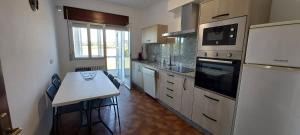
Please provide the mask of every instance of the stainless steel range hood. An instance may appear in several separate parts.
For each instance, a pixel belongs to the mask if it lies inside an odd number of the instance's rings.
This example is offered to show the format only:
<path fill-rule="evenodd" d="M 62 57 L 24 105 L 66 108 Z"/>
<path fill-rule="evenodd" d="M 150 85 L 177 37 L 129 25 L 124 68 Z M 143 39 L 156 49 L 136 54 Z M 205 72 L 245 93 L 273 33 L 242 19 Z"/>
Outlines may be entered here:
<path fill-rule="evenodd" d="M 165 33 L 161 36 L 170 37 L 180 37 L 185 36 L 191 34 L 193 34 L 197 32 L 198 21 L 199 11 L 199 5 L 195 3 L 192 3 L 182 6 L 181 11 L 181 31 L 166 33 Z"/>

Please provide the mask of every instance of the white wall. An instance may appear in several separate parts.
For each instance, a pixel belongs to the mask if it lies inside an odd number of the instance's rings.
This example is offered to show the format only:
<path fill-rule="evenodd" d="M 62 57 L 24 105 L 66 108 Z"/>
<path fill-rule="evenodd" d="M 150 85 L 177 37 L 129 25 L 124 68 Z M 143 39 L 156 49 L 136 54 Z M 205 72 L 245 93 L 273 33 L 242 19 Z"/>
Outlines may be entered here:
<path fill-rule="evenodd" d="M 180 9 L 177 10 L 173 13 L 168 11 L 167 6 L 168 8 L 168 2 L 167 0 L 163 0 L 160 2 L 156 3 L 153 5 L 143 10 L 143 25 L 141 26 L 145 27 L 150 26 L 156 24 L 161 24 L 168 25 L 168 31 L 170 32 L 179 31 L 181 26 L 181 13 Z"/>
<path fill-rule="evenodd" d="M 51 124 L 51 107 L 46 105 L 46 96 L 44 95 L 52 74 L 59 71 L 58 66 L 55 31 L 53 13 L 53 7 L 52 0 L 40 0 L 40 11 L 34 12 L 31 10 L 27 0 L 1 0 L 0 9 L 0 53 L 9 107 L 13 126 L 23 128 L 22 135 L 45 135 L 49 133 Z M 53 64 L 50 64 L 50 60 L 52 60 Z"/>
<path fill-rule="evenodd" d="M 272 7 L 270 20 L 271 22 L 284 21 L 291 20 L 300 19 L 300 0 L 273 0 L 272 3 Z"/>
<path fill-rule="evenodd" d="M 133 57 L 136 57 L 139 50 L 140 50 L 141 38 L 141 12 L 139 9 L 135 9 L 119 5 L 109 3 L 99 0 L 56 0 L 56 4 L 58 5 L 62 5 L 81 8 L 86 9 L 117 14 L 129 16 L 129 20 L 131 31 L 131 45 L 132 43 L 131 49 L 131 53 Z M 74 71 L 75 67 L 83 65 L 83 66 L 94 65 L 95 65 L 96 62 L 98 65 L 105 65 L 105 63 L 104 59 L 102 60 L 88 60 L 74 61 L 70 61 L 69 54 L 69 46 L 67 22 L 63 17 L 63 12 L 56 12 L 56 22 L 58 39 L 58 43 L 60 63 L 61 71 L 63 75 L 67 72 Z"/>

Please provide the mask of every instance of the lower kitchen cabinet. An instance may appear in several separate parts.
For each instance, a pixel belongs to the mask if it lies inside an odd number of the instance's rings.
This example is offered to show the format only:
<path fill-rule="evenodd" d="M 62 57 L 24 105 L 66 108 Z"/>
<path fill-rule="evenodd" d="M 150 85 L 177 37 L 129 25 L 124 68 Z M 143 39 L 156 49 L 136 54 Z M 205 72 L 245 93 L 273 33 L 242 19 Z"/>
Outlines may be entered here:
<path fill-rule="evenodd" d="M 162 102 L 166 104 L 170 107 L 174 109 L 179 112 L 181 107 L 182 86 L 183 82 L 183 77 L 177 75 L 169 72 L 164 71 L 160 71 L 159 75 L 160 77 L 160 84 L 159 91 L 160 95 L 159 98 Z"/>
<path fill-rule="evenodd" d="M 180 113 L 184 115 L 186 117 L 190 119 L 192 118 L 193 103 L 194 99 L 194 79 L 185 77 L 183 83 L 182 97 Z"/>
<path fill-rule="evenodd" d="M 232 131 L 233 120 L 234 116 L 235 101 L 216 94 L 197 88 L 195 88 L 194 91 L 194 100 L 192 117 L 192 121 L 193 121 L 208 131 L 215 135 L 230 135 Z"/>
<path fill-rule="evenodd" d="M 230 135 L 232 131 L 233 119 L 234 115 L 235 101 L 231 99 L 227 98 L 211 92 L 194 87 L 194 79 L 169 72 L 160 69 L 158 76 L 158 86 L 159 100 L 165 104 L 172 108 L 194 122 L 214 135 Z"/>
<path fill-rule="evenodd" d="M 142 73 L 143 68 L 143 64 L 142 64 L 138 62 L 134 62 L 133 60 L 132 65 L 132 82 L 136 85 L 141 88 L 143 88 L 143 71 Z"/>

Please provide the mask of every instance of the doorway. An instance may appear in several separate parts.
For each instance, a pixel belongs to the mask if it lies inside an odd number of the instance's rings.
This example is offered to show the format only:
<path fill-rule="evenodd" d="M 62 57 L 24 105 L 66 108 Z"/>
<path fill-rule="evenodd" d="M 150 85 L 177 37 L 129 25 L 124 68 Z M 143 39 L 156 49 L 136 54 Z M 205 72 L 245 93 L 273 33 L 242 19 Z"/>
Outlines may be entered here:
<path fill-rule="evenodd" d="M 127 27 L 126 28 L 114 27 L 106 27 L 105 30 L 106 51 L 106 59 L 107 71 L 119 79 L 129 88 L 131 87 L 130 84 L 130 56 L 130 33 Z"/>

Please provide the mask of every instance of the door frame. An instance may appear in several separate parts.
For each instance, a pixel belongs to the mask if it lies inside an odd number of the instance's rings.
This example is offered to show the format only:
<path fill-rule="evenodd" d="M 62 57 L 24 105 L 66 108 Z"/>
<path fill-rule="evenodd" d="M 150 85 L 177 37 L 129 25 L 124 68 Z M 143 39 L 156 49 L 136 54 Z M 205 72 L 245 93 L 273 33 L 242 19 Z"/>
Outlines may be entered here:
<path fill-rule="evenodd" d="M 11 117 L 10 113 L 9 108 L 7 97 L 5 86 L 4 78 L 3 73 L 2 62 L 0 57 L 0 113 L 3 114 L 1 113 L 5 113 L 8 115 L 5 117 L 8 117 L 9 126 L 12 127 Z"/>

